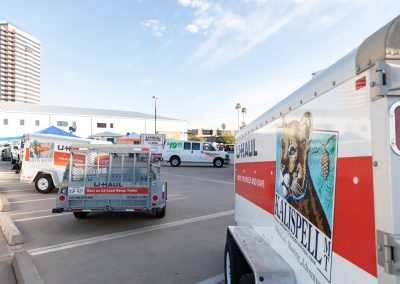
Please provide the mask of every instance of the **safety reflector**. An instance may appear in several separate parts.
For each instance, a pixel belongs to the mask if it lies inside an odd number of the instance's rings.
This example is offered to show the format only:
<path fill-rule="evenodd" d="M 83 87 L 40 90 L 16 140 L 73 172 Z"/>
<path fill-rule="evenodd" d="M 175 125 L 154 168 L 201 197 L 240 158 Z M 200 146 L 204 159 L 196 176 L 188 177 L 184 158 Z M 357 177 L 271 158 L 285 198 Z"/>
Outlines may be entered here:
<path fill-rule="evenodd" d="M 60 195 L 58 198 L 60 202 L 64 202 L 66 198 L 65 195 Z"/>

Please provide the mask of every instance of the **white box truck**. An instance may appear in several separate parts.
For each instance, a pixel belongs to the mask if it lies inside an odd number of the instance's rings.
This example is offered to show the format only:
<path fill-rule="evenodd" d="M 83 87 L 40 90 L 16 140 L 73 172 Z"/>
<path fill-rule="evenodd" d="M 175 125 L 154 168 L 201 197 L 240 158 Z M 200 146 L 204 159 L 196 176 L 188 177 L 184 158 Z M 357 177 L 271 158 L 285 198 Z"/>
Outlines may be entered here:
<path fill-rule="evenodd" d="M 20 175 L 20 182 L 31 183 L 33 182 L 37 191 L 44 194 L 49 193 L 55 188 L 59 187 L 63 177 L 64 172 L 69 160 L 71 145 L 76 144 L 111 144 L 111 142 L 105 141 L 95 140 L 80 138 L 59 136 L 59 135 L 33 133 L 33 134 L 24 134 L 24 147 L 23 156 L 24 154 Z"/>
<path fill-rule="evenodd" d="M 228 226 L 225 252 L 225 283 L 316 283 L 400 283 L 400 134 L 400 17 L 398 17 L 364 40 L 362 44 L 254 121 L 236 135 L 235 164 L 235 226 Z"/>

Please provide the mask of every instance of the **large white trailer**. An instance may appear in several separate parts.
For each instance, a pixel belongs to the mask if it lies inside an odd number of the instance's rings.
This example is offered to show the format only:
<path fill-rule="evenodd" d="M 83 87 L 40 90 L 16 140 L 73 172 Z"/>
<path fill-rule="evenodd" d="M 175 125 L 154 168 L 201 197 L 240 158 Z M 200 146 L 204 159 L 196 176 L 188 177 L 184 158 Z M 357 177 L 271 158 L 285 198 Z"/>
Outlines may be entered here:
<path fill-rule="evenodd" d="M 50 134 L 43 134 L 33 133 L 33 134 L 24 134 L 24 143 L 23 160 L 20 175 L 20 182 L 27 183 L 34 183 L 37 191 L 44 194 L 50 193 L 54 188 L 58 188 L 61 184 L 66 167 L 69 161 L 71 145 L 76 144 L 111 144 L 111 142 L 98 140 L 62 136 Z"/>
<path fill-rule="evenodd" d="M 313 283 L 400 283 L 400 94 L 400 16 L 364 40 L 362 44 L 337 62 L 317 75 L 309 82 L 239 132 L 236 137 L 235 162 L 235 226 L 228 226 L 225 254 L 225 278 L 227 283 Z"/>

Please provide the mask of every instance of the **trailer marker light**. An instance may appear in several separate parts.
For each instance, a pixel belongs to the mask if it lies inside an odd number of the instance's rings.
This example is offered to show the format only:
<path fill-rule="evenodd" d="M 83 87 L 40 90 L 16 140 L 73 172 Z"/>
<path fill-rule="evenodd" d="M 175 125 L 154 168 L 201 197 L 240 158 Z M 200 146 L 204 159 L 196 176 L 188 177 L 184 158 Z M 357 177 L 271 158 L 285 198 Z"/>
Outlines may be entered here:
<path fill-rule="evenodd" d="M 162 192 L 162 200 L 164 200 L 165 196 L 165 192 Z"/>
<path fill-rule="evenodd" d="M 65 195 L 60 195 L 58 198 L 60 202 L 64 202 L 66 198 Z"/>
<path fill-rule="evenodd" d="M 158 195 L 153 195 L 152 198 L 153 201 L 157 201 L 159 199 Z"/>
<path fill-rule="evenodd" d="M 366 76 L 365 76 L 361 78 L 357 80 L 356 79 L 355 86 L 356 90 L 358 90 L 366 86 Z"/>

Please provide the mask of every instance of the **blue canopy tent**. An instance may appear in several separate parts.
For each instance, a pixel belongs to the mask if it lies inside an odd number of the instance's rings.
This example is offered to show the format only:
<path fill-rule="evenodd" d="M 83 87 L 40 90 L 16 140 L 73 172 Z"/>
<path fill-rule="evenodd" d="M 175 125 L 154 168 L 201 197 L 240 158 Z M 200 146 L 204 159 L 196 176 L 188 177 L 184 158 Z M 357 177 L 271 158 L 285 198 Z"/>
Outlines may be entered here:
<path fill-rule="evenodd" d="M 81 138 L 77 136 L 63 130 L 54 126 L 51 126 L 47 128 L 36 132 L 34 133 L 41 134 L 51 134 L 61 136 L 72 137 L 77 138 Z"/>

